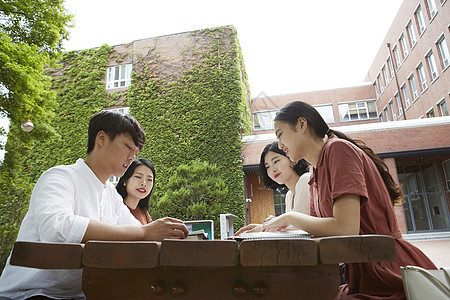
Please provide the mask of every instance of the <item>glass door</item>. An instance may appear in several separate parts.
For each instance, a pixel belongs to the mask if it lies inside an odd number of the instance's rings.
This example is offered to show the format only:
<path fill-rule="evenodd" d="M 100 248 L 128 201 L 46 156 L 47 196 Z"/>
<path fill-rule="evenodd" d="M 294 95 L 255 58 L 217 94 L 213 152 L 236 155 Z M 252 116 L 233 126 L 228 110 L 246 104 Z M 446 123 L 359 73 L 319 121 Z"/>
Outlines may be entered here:
<path fill-rule="evenodd" d="M 441 230 L 450 229 L 450 224 L 448 210 L 445 201 L 443 190 L 442 182 L 440 178 L 437 166 L 434 164 L 426 164 L 422 165 L 416 165 L 408 166 L 403 168 L 403 173 L 399 172 L 399 179 L 403 189 L 404 197 L 402 203 L 408 232 L 415 232 Z"/>

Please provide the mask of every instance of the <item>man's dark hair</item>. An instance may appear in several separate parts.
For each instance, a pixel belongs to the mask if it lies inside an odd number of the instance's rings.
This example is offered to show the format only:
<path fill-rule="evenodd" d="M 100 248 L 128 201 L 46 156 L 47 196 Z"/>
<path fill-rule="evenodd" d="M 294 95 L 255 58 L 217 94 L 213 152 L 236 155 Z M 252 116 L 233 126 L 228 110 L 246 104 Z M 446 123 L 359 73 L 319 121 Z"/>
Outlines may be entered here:
<path fill-rule="evenodd" d="M 89 154 L 94 148 L 96 137 L 99 131 L 104 131 L 112 141 L 118 134 L 129 134 L 132 138 L 136 146 L 142 151 L 145 141 L 145 133 L 138 121 L 130 115 L 107 110 L 103 110 L 95 114 L 91 119 L 89 123 L 88 134 L 88 143 L 87 154 Z"/>

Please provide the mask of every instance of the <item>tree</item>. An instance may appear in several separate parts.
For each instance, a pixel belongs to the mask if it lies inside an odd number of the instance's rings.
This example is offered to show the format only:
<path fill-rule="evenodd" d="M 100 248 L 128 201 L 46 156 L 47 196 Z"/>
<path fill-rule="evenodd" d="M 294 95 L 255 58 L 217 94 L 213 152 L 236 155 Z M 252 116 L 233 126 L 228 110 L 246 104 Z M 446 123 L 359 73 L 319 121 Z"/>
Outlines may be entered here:
<path fill-rule="evenodd" d="M 42 140 L 50 135 L 55 136 L 53 128 L 49 125 L 56 103 L 54 95 L 51 89 L 51 77 L 45 74 L 45 68 L 53 66 L 62 48 L 62 43 L 68 36 L 67 30 L 73 17 L 65 11 L 62 0 L 1 0 L 0 5 L 0 116 L 10 118 L 10 130 L 7 156 L 0 167 L 0 187 L 2 191 L 0 198 L 0 235 L 2 239 L 0 245 L 0 267 L 2 268 L 17 235 L 18 229 L 28 206 L 28 200 L 31 193 L 32 185 L 29 180 L 29 169 L 25 164 L 27 154 L 35 139 Z M 21 130 L 19 125 L 29 117 L 35 124 L 35 128 L 31 133 L 26 133 Z M 5 135 L 3 129 L 0 134 Z"/>
<path fill-rule="evenodd" d="M 43 132 L 48 132 L 47 122 L 50 113 L 55 104 L 53 95 L 50 89 L 50 78 L 44 74 L 44 68 L 54 62 L 62 48 L 62 42 L 68 38 L 67 28 L 71 26 L 72 16 L 66 12 L 63 6 L 63 0 L 5 0 L 0 2 L 0 112 L 8 116 L 12 124 L 20 124 L 29 117 L 36 123 L 36 130 L 32 135 L 38 135 Z"/>
<path fill-rule="evenodd" d="M 176 216 L 185 220 L 190 220 L 213 219 L 215 224 L 218 224 L 220 211 L 221 208 L 220 203 L 224 203 L 228 195 L 228 189 L 225 183 L 220 177 L 220 170 L 216 165 L 197 159 L 188 164 L 180 165 L 169 179 L 168 187 L 164 195 L 158 202 L 158 208 L 165 212 L 168 216 Z"/>

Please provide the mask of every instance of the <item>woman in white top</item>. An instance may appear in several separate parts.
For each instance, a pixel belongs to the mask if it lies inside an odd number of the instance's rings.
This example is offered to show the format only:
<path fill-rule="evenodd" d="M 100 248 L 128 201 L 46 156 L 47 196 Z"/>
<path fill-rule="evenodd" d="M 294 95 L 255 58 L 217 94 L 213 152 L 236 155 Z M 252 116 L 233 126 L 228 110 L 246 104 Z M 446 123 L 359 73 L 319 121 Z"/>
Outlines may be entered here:
<path fill-rule="evenodd" d="M 259 174 L 266 188 L 275 190 L 279 188 L 287 187 L 289 190 L 286 195 L 285 202 L 286 212 L 295 211 L 310 215 L 310 199 L 309 184 L 308 184 L 310 176 L 309 169 L 309 164 L 303 159 L 295 163 L 290 160 L 283 151 L 278 148 L 278 141 L 273 142 L 273 143 L 266 145 L 260 157 Z M 248 232 L 262 231 L 262 224 L 250 224 L 241 228 L 235 235 L 245 231 Z M 273 217 L 269 216 L 266 221 Z"/>
<path fill-rule="evenodd" d="M 278 142 L 276 141 L 266 146 L 261 154 L 259 168 L 260 175 L 266 188 L 275 189 L 286 187 L 289 189 L 285 198 L 285 202 L 286 212 L 293 211 L 309 214 L 310 198 L 309 187 L 308 182 L 310 177 L 309 168 L 309 164 L 303 159 L 295 163 L 290 160 L 283 151 L 278 148 Z"/>

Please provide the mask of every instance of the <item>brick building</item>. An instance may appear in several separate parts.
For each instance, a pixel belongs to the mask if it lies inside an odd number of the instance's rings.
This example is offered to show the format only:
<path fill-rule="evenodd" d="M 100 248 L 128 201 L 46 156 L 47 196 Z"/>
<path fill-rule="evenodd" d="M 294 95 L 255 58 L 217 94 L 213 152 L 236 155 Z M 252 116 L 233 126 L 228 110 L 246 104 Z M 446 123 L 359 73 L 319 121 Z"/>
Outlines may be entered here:
<path fill-rule="evenodd" d="M 259 223 L 269 214 L 281 214 L 284 210 L 284 196 L 286 191 L 274 191 L 265 189 L 258 175 L 257 168 L 262 150 L 265 145 L 275 140 L 272 121 L 277 111 L 287 103 L 298 100 L 307 102 L 315 106 L 330 126 L 355 138 L 363 140 L 386 162 L 394 179 L 398 180 L 403 186 L 404 198 L 395 208 L 400 227 L 403 233 L 446 231 L 450 230 L 449 206 L 450 202 L 450 118 L 447 107 L 450 97 L 450 60 L 448 44 L 450 39 L 450 7 L 447 0 L 404 0 L 362 84 L 358 86 L 337 89 L 286 95 L 268 96 L 263 93 L 252 99 L 252 110 L 254 121 L 254 135 L 243 137 L 244 147 L 243 151 L 245 179 L 246 211 L 247 222 Z"/>

